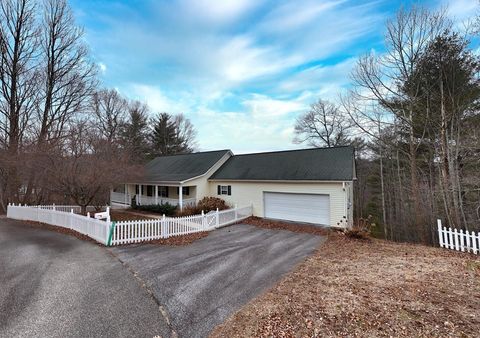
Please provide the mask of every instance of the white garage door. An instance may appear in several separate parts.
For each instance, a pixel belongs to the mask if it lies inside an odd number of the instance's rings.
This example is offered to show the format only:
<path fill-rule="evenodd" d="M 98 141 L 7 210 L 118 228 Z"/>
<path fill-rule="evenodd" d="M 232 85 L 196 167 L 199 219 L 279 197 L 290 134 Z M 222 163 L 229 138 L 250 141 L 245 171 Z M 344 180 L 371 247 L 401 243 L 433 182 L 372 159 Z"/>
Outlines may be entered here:
<path fill-rule="evenodd" d="M 292 221 L 312 223 L 326 225 L 330 225 L 330 206 L 329 195 L 309 194 L 284 193 L 264 192 L 264 214 L 266 218 L 279 219 Z"/>

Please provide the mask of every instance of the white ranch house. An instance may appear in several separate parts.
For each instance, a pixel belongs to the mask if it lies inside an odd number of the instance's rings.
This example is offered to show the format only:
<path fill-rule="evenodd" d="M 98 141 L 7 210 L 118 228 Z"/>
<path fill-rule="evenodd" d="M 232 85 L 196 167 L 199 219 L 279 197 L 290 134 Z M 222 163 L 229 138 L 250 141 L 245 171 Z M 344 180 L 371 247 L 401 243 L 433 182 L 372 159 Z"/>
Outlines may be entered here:
<path fill-rule="evenodd" d="M 207 196 L 220 197 L 232 205 L 253 205 L 253 216 L 345 228 L 351 226 L 353 215 L 353 182 L 356 178 L 355 173 L 354 148 L 350 147 L 334 147 L 235 155 L 229 150 L 223 150 L 157 157 L 146 165 L 143 177 L 137 182 L 127 182 L 111 192 L 111 207 L 123 208 L 129 207 L 133 198 L 141 205 L 168 203 L 182 207 L 192 204 Z"/>

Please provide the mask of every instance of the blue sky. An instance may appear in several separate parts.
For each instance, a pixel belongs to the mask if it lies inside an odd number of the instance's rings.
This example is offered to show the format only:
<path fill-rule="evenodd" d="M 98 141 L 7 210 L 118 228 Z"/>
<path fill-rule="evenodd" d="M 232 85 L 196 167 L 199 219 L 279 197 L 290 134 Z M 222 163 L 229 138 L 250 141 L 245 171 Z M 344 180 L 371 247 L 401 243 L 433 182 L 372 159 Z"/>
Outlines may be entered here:
<path fill-rule="evenodd" d="M 77 22 L 85 28 L 85 37 L 101 70 L 100 78 L 104 86 L 115 88 L 125 96 L 146 102 L 154 112 L 184 113 L 194 124 L 198 132 L 198 142 L 201 150 L 230 148 L 237 153 L 297 148 L 303 146 L 292 144 L 294 119 L 319 98 L 335 100 L 340 92 L 349 86 L 349 74 L 358 56 L 371 50 L 381 52 L 385 21 L 405 2 L 397 1 L 357 1 L 337 0 L 327 1 L 299 0 L 295 1 L 243 0 L 181 0 L 173 1 L 151 0 L 70 0 Z M 477 0 L 421 2 L 432 9 L 448 5 L 448 14 L 458 22 L 466 20 L 476 12 Z"/>

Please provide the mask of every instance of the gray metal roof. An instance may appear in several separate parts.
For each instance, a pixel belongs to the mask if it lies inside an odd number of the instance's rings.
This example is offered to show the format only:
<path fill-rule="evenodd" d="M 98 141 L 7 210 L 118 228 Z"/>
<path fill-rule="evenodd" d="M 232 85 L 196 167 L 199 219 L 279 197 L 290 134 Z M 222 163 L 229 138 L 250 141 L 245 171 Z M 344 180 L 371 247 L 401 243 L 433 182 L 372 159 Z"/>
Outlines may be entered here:
<path fill-rule="evenodd" d="M 332 180 L 345 181 L 354 179 L 355 175 L 354 170 L 354 148 L 349 146 L 344 147 L 322 148 L 284 151 L 237 155 L 233 156 L 222 165 L 210 178 L 218 180 Z"/>
<path fill-rule="evenodd" d="M 163 156 L 158 157 L 146 164 L 143 178 L 141 179 L 142 183 L 167 182 L 181 182 L 204 174 L 226 154 L 230 152 L 230 150 L 219 150 L 217 151 L 200 152 L 194 153 Z"/>

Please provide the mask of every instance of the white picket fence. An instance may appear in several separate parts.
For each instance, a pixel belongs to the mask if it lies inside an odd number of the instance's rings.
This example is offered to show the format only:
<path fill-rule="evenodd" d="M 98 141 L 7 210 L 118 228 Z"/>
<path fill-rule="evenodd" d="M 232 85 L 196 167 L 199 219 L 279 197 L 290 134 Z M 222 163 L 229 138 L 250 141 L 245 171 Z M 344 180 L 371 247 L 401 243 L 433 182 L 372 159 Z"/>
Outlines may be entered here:
<path fill-rule="evenodd" d="M 458 230 L 457 229 L 447 228 L 442 226 L 441 220 L 437 220 L 440 247 L 458 251 L 466 252 L 470 252 L 476 254 L 480 254 L 480 231 L 476 235 L 474 231 L 469 232 L 468 230 L 464 231 L 462 229 Z"/>
<path fill-rule="evenodd" d="M 141 220 L 125 221 L 115 222 L 112 235 L 111 245 L 115 245 L 140 242 L 168 238 L 174 236 L 182 235 L 205 231 L 210 231 L 227 225 L 232 224 L 251 216 L 253 211 L 252 205 L 247 207 L 237 208 L 220 211 L 211 212 L 207 214 L 172 218 L 163 216 L 161 219 Z"/>
<path fill-rule="evenodd" d="M 14 219 L 39 222 L 71 229 L 88 236 L 107 246 L 139 242 L 211 230 L 237 222 L 251 216 L 253 211 L 252 206 L 212 212 L 205 214 L 191 216 L 170 218 L 164 216 L 160 219 L 110 222 L 109 216 L 105 222 L 94 218 L 77 214 L 74 212 L 80 212 L 80 208 L 76 206 L 25 206 L 9 204 L 7 210 L 7 217 Z"/>
<path fill-rule="evenodd" d="M 7 217 L 13 219 L 39 222 L 70 229 L 86 235 L 100 243 L 107 245 L 110 232 L 111 223 L 108 217 L 106 221 L 91 218 L 89 213 L 85 217 L 74 212 L 80 212 L 81 208 L 77 206 L 57 206 L 53 205 L 49 206 L 25 206 L 9 204 L 7 208 Z"/>

